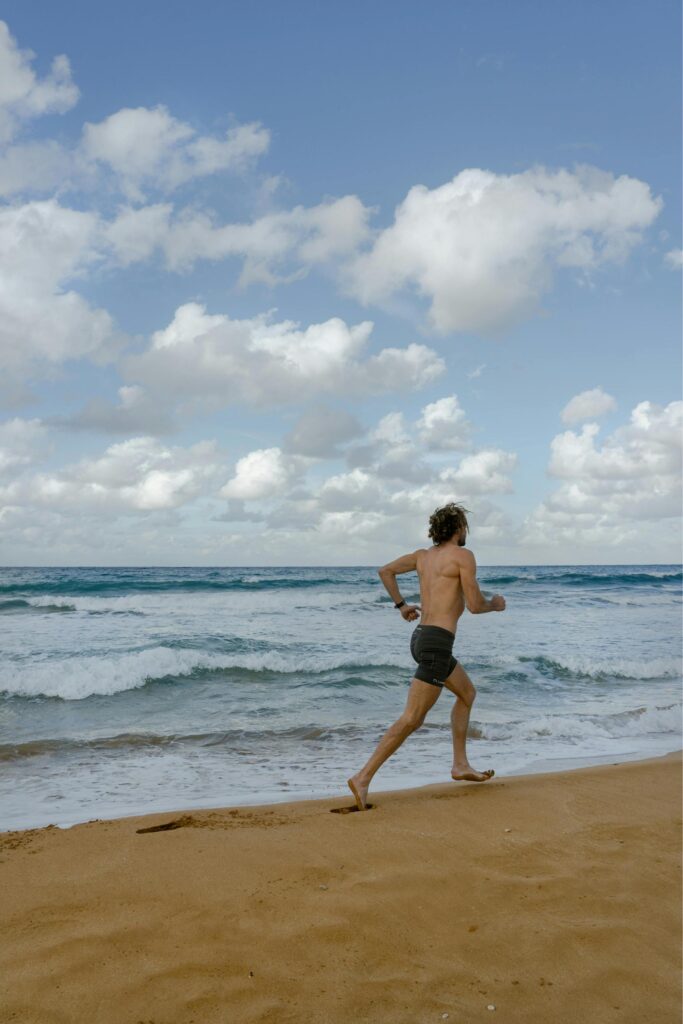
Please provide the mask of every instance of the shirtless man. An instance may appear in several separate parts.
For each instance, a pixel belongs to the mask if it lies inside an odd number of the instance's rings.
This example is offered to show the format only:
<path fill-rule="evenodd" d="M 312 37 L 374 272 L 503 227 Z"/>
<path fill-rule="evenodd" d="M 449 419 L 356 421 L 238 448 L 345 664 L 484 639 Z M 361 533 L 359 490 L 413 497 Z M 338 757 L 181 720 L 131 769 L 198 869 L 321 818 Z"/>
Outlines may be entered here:
<path fill-rule="evenodd" d="M 505 598 L 496 594 L 488 601 L 482 594 L 476 579 L 476 562 L 473 554 L 464 548 L 468 531 L 467 510 L 452 502 L 436 511 L 430 518 L 429 536 L 434 542 L 431 548 L 417 550 L 379 568 L 379 576 L 404 620 L 413 622 L 422 613 L 421 624 L 416 627 L 411 638 L 411 654 L 418 664 L 411 682 L 404 712 L 382 737 L 375 751 L 362 769 L 347 781 L 360 811 L 366 809 L 366 797 L 372 778 L 380 767 L 423 722 L 427 713 L 437 700 L 444 685 L 457 697 L 451 715 L 454 757 L 451 775 L 454 780 L 485 782 L 494 776 L 494 770 L 477 771 L 467 762 L 466 739 L 472 705 L 477 692 L 468 675 L 452 654 L 458 620 L 466 607 L 473 614 L 505 610 Z M 396 579 L 399 574 L 418 571 L 421 605 L 407 605 L 400 593 Z"/>

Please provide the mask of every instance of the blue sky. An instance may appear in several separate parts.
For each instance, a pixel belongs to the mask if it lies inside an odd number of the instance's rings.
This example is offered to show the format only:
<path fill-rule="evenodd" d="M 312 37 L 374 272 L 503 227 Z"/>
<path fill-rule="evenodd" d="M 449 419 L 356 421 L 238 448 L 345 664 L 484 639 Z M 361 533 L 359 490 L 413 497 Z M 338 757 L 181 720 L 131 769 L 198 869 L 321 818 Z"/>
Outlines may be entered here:
<path fill-rule="evenodd" d="M 0 41 L 0 229 L 0 563 L 11 564 L 373 564 L 426 543 L 425 520 L 443 500 L 463 501 L 473 513 L 471 544 L 482 564 L 679 561 L 680 557 L 680 13 L 678 4 L 406 3 L 118 3 L 115 8 L 8 0 Z"/>

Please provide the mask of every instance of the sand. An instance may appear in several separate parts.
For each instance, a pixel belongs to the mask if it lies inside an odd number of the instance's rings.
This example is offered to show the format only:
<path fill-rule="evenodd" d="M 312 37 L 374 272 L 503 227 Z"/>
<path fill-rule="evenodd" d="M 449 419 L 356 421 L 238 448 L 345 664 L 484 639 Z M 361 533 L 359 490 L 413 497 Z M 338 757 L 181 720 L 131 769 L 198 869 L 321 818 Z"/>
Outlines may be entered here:
<path fill-rule="evenodd" d="M 2 904 L 0 1021 L 42 1024 L 236 1024 L 255 1021 L 282 1024 L 396 1024 L 500 1022 L 559 1024 L 617 1022 L 679 1024 L 681 1017 L 681 755 L 542 775 L 498 777 L 486 784 L 456 783 L 371 795 L 372 811 L 334 815 L 329 809 L 352 803 L 350 798 L 96 821 L 65 830 L 54 828 L 0 834 Z M 174 820 L 179 827 L 161 831 L 136 831 Z"/>

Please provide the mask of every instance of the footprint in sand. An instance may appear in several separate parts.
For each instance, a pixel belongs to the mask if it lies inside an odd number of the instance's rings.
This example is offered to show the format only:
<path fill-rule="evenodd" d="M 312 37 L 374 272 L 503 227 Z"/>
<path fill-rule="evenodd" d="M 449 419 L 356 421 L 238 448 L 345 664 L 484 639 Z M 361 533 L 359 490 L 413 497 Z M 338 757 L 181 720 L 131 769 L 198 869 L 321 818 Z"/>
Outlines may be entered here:
<path fill-rule="evenodd" d="M 331 813 L 346 814 L 360 811 L 360 808 L 354 805 L 350 806 L 346 805 L 341 807 L 333 808 L 329 809 Z M 368 810 L 372 809 L 374 805 L 368 802 L 365 806 L 364 810 Z"/>

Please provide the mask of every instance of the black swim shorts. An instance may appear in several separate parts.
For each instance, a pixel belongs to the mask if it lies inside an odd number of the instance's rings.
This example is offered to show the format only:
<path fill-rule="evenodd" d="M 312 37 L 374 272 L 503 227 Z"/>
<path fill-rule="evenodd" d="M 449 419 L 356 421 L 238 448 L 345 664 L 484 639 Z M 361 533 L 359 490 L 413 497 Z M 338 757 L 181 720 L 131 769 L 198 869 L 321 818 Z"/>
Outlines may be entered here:
<path fill-rule="evenodd" d="M 452 650 L 456 634 L 442 627 L 426 625 L 418 625 L 412 635 L 410 645 L 411 655 L 418 664 L 413 677 L 438 686 L 443 686 L 443 682 L 456 666 L 457 661 L 452 654 Z"/>

